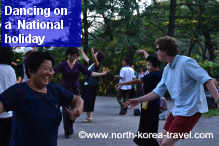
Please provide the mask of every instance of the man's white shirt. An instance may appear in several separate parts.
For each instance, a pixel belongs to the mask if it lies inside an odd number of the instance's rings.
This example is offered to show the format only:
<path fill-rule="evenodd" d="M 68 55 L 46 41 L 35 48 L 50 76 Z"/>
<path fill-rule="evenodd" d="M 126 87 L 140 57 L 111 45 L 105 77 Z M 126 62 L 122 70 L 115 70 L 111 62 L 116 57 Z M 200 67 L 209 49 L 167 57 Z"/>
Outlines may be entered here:
<path fill-rule="evenodd" d="M 14 70 L 10 65 L 0 64 L 0 95 L 3 92 L 11 86 L 15 84 L 16 82 L 16 75 Z M 8 112 L 4 112 L 0 114 L 0 118 L 7 118 L 12 117 L 12 112 L 10 111 Z"/>
<path fill-rule="evenodd" d="M 123 78 L 119 80 L 119 83 L 130 81 L 134 79 L 135 78 L 134 74 L 134 70 L 129 66 L 127 66 L 123 67 L 120 71 L 120 72 L 119 76 Z M 126 90 L 130 90 L 132 87 L 132 85 L 124 85 L 119 89 Z"/>

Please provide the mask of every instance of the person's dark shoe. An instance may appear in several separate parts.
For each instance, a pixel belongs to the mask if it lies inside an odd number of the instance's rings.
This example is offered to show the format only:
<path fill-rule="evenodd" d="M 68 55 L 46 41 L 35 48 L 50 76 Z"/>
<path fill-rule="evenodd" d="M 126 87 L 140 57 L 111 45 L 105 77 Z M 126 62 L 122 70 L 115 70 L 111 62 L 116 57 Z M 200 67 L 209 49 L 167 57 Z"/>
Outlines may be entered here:
<path fill-rule="evenodd" d="M 125 115 L 127 113 L 127 109 L 122 109 L 119 114 L 121 115 Z"/>
<path fill-rule="evenodd" d="M 74 129 L 72 129 L 69 134 L 69 135 L 73 135 L 74 131 Z"/>
<path fill-rule="evenodd" d="M 134 109 L 134 116 L 140 116 L 141 112 L 139 108 L 138 109 Z"/>
<path fill-rule="evenodd" d="M 70 135 L 65 134 L 65 138 L 68 139 L 70 138 Z"/>

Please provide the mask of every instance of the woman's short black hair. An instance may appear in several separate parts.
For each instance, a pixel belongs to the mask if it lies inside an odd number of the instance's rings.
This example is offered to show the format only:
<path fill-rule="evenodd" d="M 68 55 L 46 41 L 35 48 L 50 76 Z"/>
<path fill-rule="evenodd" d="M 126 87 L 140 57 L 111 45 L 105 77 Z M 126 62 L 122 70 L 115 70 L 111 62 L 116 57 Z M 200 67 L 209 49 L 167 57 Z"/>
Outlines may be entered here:
<path fill-rule="evenodd" d="M 100 51 L 101 50 L 96 51 L 98 52 L 97 56 L 97 60 L 100 62 L 102 62 L 104 60 L 105 56 L 104 52 Z"/>
<path fill-rule="evenodd" d="M 77 47 L 69 47 L 67 48 L 65 53 L 66 57 L 70 54 L 70 55 L 74 54 L 78 54 L 76 55 L 79 56 L 79 52 Z"/>
<path fill-rule="evenodd" d="M 154 55 L 149 55 L 146 60 L 147 61 L 151 63 L 154 67 L 160 67 L 161 63 L 158 59 L 158 57 Z"/>
<path fill-rule="evenodd" d="M 26 74 L 28 78 L 30 78 L 30 74 L 28 72 L 29 69 L 32 73 L 36 73 L 38 70 L 41 64 L 46 60 L 50 60 L 52 62 L 52 66 L 54 64 L 54 60 L 52 56 L 51 56 L 49 52 L 45 52 L 40 51 L 36 52 L 33 52 L 24 60 L 25 64 Z"/>
<path fill-rule="evenodd" d="M 0 64 L 5 64 L 10 65 L 12 61 L 13 57 L 13 55 L 14 55 L 11 47 L 1 47 L 0 50 Z"/>

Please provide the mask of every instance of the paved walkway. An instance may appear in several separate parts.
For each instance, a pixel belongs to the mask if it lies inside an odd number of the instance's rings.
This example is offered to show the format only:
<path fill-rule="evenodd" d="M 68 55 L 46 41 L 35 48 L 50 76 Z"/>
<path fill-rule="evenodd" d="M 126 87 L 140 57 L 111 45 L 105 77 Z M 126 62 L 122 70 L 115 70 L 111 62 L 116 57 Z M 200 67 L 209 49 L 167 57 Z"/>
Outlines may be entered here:
<path fill-rule="evenodd" d="M 95 133 L 103 132 L 111 134 L 112 133 L 122 133 L 131 132 L 136 133 L 138 128 L 139 121 L 139 117 L 133 116 L 133 110 L 128 111 L 127 115 L 122 116 L 118 114 L 120 109 L 119 105 L 115 97 L 108 97 L 98 96 L 96 102 L 95 107 L 95 111 L 93 115 L 94 119 L 93 123 L 85 123 L 80 122 L 86 117 L 84 112 L 76 121 L 74 125 L 74 129 L 75 131 L 73 135 L 70 139 L 65 139 L 64 136 L 63 124 L 61 123 L 59 130 L 58 146 L 98 146 L 113 146 L 111 145 L 120 146 L 134 146 L 135 144 L 132 138 L 116 139 L 109 138 L 107 139 L 80 139 L 78 135 L 80 131 L 84 131 L 88 133 L 97 132 Z M 192 134 L 196 132 L 210 132 L 214 134 L 214 139 L 191 139 L 181 140 L 176 143 L 176 146 L 215 146 L 219 145 L 219 116 L 215 117 L 207 118 L 201 118 L 193 129 Z M 159 131 L 160 133 L 166 121 L 159 121 Z M 169 108 L 173 107 L 173 101 L 168 101 Z"/>

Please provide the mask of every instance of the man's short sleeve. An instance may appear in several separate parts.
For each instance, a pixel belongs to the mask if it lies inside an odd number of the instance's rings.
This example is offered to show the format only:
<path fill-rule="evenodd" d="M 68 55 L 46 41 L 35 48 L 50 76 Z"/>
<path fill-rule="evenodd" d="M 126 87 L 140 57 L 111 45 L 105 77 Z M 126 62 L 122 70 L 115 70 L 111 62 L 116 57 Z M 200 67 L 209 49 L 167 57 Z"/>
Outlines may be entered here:
<path fill-rule="evenodd" d="M 188 75 L 192 78 L 196 80 L 201 82 L 203 84 L 209 80 L 212 79 L 204 69 L 200 67 L 198 63 L 193 59 L 189 59 L 185 62 L 184 67 L 185 71 L 187 75 Z"/>
<path fill-rule="evenodd" d="M 60 102 L 61 106 L 65 106 L 70 105 L 73 99 L 74 95 L 73 93 L 62 87 L 57 86 L 56 90 L 57 89 L 59 93 L 59 97 L 61 104 Z"/>
<path fill-rule="evenodd" d="M 123 78 L 124 78 L 124 72 L 125 74 L 124 69 L 123 67 L 120 71 L 120 72 L 119 76 Z"/>
<path fill-rule="evenodd" d="M 17 86 L 13 86 L 9 88 L 2 93 L 0 95 L 0 101 L 3 105 L 4 106 L 4 110 L 8 112 L 9 111 L 15 111 L 20 101 L 21 101 L 18 95 L 17 93 L 16 95 L 16 92 L 15 87 Z"/>
<path fill-rule="evenodd" d="M 166 77 L 165 73 L 165 69 L 164 72 L 162 76 L 161 80 L 153 91 L 154 92 L 160 96 L 158 97 L 162 97 L 166 91 L 167 89 L 166 85 L 165 84 L 165 75 Z"/>

